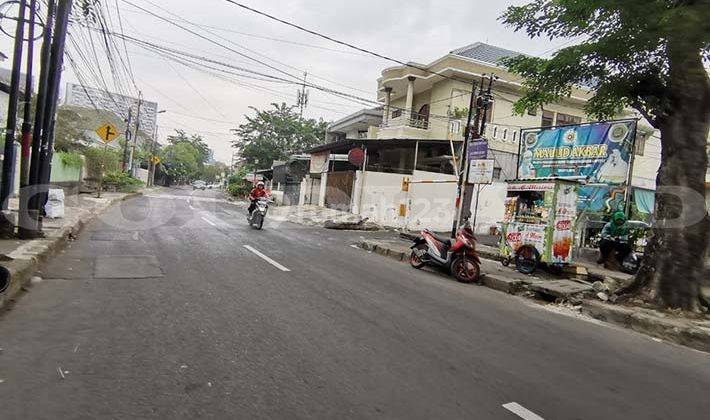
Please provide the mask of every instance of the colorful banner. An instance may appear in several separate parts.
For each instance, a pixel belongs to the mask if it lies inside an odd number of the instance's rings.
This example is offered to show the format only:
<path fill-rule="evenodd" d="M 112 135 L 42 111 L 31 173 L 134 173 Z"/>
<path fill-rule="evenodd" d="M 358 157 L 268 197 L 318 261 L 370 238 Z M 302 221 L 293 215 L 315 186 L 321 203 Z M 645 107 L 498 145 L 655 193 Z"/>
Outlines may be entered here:
<path fill-rule="evenodd" d="M 636 133 L 636 120 L 581 124 L 579 125 L 526 130 L 522 130 L 518 178 L 522 180 L 531 180 L 549 178 L 567 178 L 583 180 L 588 184 L 597 184 L 580 188 L 579 211 L 608 211 L 618 208 L 618 189 L 625 190 L 633 145 Z M 620 197 L 623 203 L 623 192 Z"/>

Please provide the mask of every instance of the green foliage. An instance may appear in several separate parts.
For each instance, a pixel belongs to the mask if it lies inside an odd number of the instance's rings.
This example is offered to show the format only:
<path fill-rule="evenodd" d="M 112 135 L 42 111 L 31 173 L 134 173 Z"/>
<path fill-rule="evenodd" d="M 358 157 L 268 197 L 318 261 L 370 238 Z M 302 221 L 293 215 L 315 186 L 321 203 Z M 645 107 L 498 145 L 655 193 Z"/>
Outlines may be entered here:
<path fill-rule="evenodd" d="M 66 166 L 76 168 L 80 168 L 83 166 L 83 162 L 82 155 L 78 153 L 74 152 L 57 152 L 56 154 L 59 158 L 62 163 Z"/>
<path fill-rule="evenodd" d="M 116 191 L 125 192 L 134 192 L 141 188 L 144 185 L 142 181 L 132 177 L 128 173 L 117 171 L 106 173 L 103 179 L 104 186 L 109 187 L 113 187 Z"/>
<path fill-rule="evenodd" d="M 103 164 L 104 169 L 104 173 L 118 172 L 120 168 L 121 157 L 121 153 L 116 150 L 108 148 L 109 149 L 89 147 L 83 151 L 86 161 L 87 172 L 88 178 L 97 179 L 101 176 L 101 169 Z"/>
<path fill-rule="evenodd" d="M 468 107 L 461 108 L 457 107 L 454 107 L 453 111 L 450 112 L 451 117 L 455 119 L 462 119 L 467 118 L 468 114 Z"/>
<path fill-rule="evenodd" d="M 216 182 L 223 172 L 226 173 L 228 169 L 224 163 L 218 162 L 212 165 L 204 165 L 201 170 L 198 177 L 206 182 L 211 183 Z"/>
<path fill-rule="evenodd" d="M 70 152 L 74 151 L 81 150 L 85 147 L 84 142 L 87 141 L 83 126 L 86 122 L 78 113 L 70 109 L 60 107 L 57 112 L 55 127 L 55 140 L 54 147 L 56 151 Z"/>
<path fill-rule="evenodd" d="M 244 179 L 247 173 L 246 168 L 241 168 L 239 171 L 233 174 L 228 177 L 228 183 L 227 190 L 232 196 L 237 197 L 243 197 L 247 195 L 250 190 L 250 186 Z"/>
<path fill-rule="evenodd" d="M 559 49 L 550 60 L 535 57 L 519 56 L 503 60 L 510 70 L 525 77 L 525 94 L 515 105 L 515 110 L 519 115 L 570 95 L 573 83 L 590 86 L 595 92 L 585 107 L 588 114 L 600 119 L 615 117 L 623 107 L 633 106 L 657 128 L 660 118 L 673 111 L 669 99 L 671 59 L 699 61 L 710 58 L 710 32 L 707 27 L 710 20 L 710 4 L 705 0 L 681 2 L 662 0 L 534 0 L 524 5 L 509 7 L 500 19 L 517 31 L 524 30 L 530 37 L 567 38 L 584 38 L 580 44 Z"/>
<path fill-rule="evenodd" d="M 261 110 L 254 107 L 249 107 L 257 114 L 253 116 L 245 115 L 247 122 L 233 130 L 237 138 L 233 143 L 233 147 L 237 148 L 242 156 L 246 161 L 247 168 L 251 169 L 269 167 L 274 160 L 285 160 L 291 155 L 323 143 L 325 140 L 326 122 L 322 120 L 304 119 L 295 111 L 295 107 L 289 106 L 284 103 L 279 104 L 271 103 L 273 109 Z"/>
<path fill-rule="evenodd" d="M 207 160 L 209 158 L 210 150 L 200 135 L 195 135 L 188 136 L 183 130 L 176 130 L 176 134 L 168 136 L 169 145 L 163 148 L 160 153 L 163 169 L 166 174 L 169 178 L 171 183 L 181 182 L 187 182 L 201 177 Z"/>

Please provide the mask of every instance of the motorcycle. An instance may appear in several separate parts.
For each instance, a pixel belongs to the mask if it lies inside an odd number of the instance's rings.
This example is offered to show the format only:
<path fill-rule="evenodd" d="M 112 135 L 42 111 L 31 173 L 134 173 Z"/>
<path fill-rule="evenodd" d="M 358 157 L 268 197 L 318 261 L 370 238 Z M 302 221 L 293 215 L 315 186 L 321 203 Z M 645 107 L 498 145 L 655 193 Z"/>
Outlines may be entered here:
<path fill-rule="evenodd" d="M 475 248 L 476 240 L 470 224 L 466 223 L 456 233 L 454 240 L 437 235 L 426 228 L 421 232 L 421 236 L 416 238 L 411 248 L 410 261 L 411 266 L 417 269 L 430 265 L 444 267 L 460 282 L 469 283 L 477 281 L 480 276 L 480 259 Z"/>
<path fill-rule="evenodd" d="M 268 210 L 268 204 L 270 200 L 266 198 L 260 198 L 255 201 L 255 208 L 247 217 L 249 224 L 257 229 L 262 229 L 265 217 Z"/>

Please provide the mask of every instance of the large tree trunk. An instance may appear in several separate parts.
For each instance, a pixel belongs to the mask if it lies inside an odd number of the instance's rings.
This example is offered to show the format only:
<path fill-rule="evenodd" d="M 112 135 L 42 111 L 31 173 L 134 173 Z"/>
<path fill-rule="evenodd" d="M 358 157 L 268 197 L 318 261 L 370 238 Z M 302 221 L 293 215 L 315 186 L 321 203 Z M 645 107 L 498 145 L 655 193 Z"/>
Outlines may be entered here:
<path fill-rule="evenodd" d="M 710 223 L 705 202 L 705 180 L 708 163 L 708 131 L 710 124 L 710 84 L 700 57 L 699 49 L 689 49 L 681 40 L 670 40 L 668 48 L 670 67 L 670 80 L 665 111 L 656 122 L 662 137 L 661 164 L 657 178 L 656 206 L 653 235 L 646 249 L 643 265 L 635 281 L 627 291 L 638 295 L 663 307 L 678 308 L 696 312 L 700 305 L 700 282 L 707 273 L 706 261 L 710 239 Z"/>

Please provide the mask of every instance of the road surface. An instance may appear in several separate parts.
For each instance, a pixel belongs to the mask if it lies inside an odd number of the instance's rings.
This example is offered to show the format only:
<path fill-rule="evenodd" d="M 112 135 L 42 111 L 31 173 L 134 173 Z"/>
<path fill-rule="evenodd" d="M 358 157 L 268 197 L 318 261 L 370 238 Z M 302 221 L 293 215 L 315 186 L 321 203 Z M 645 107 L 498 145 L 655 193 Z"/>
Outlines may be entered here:
<path fill-rule="evenodd" d="M 283 223 L 267 223 L 263 232 L 247 227 L 242 208 L 220 200 L 218 192 L 173 189 L 124 202 L 87 227 L 66 250 L 43 267 L 40 281 L 10 310 L 0 316 L 0 419 L 266 418 L 533 419 L 706 419 L 710 417 L 710 355 L 659 342 L 638 334 L 551 311 L 533 303 L 481 287 L 462 284 L 352 247 L 353 234 Z"/>

